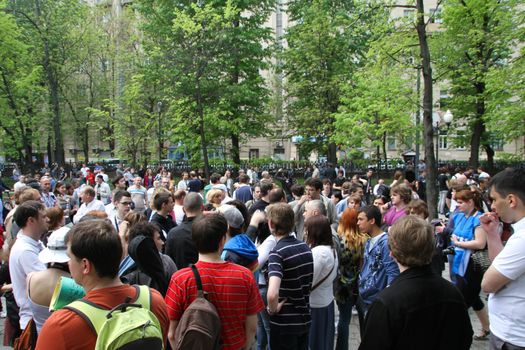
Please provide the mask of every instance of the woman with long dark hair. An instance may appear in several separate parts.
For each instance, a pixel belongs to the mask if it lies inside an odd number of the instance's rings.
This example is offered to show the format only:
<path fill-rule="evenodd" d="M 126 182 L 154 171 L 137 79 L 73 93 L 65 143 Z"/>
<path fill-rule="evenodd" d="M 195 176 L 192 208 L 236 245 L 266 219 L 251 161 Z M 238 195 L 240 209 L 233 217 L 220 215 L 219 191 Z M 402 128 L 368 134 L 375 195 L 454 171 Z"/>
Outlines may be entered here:
<path fill-rule="evenodd" d="M 312 318 L 309 337 L 309 345 L 311 349 L 322 350 L 332 350 L 334 343 L 335 328 L 334 324 L 335 320 L 333 282 L 337 275 L 338 263 L 337 256 L 333 244 L 333 237 L 329 221 L 324 215 L 317 215 L 308 218 L 305 222 L 305 230 L 306 242 L 311 248 L 313 259 L 313 277 L 310 298 L 311 318 Z"/>
<path fill-rule="evenodd" d="M 336 284 L 335 296 L 339 312 L 339 318 L 337 328 L 337 333 L 336 350 L 348 350 L 349 338 L 349 329 L 352 313 L 352 308 L 357 300 L 358 286 L 358 278 L 363 259 L 364 247 L 368 237 L 365 233 L 360 233 L 357 224 L 358 209 L 353 208 L 347 208 L 342 214 L 337 231 L 341 246 L 339 268 L 339 277 Z"/>
<path fill-rule="evenodd" d="M 487 239 L 486 233 L 480 225 L 479 217 L 482 215 L 482 206 L 480 194 L 476 191 L 472 191 L 468 189 L 457 191 L 455 198 L 458 204 L 459 212 L 453 217 L 454 225 L 454 229 L 451 240 L 455 247 L 455 252 L 452 267 L 452 272 L 455 278 L 455 282 L 458 288 L 462 293 L 467 307 L 472 307 L 480 321 L 482 328 L 481 333 L 473 337 L 478 340 L 484 340 L 488 338 L 489 332 L 489 321 L 487 311 L 480 297 L 481 285 L 483 274 L 475 269 L 472 259 L 472 255 L 475 251 L 486 249 Z"/>

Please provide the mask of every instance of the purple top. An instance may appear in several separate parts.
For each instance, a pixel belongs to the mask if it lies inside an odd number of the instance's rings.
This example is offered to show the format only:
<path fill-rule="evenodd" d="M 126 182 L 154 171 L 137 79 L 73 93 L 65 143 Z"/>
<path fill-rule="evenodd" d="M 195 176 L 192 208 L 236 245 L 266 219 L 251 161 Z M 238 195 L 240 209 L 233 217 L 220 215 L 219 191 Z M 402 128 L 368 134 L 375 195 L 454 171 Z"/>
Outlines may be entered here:
<path fill-rule="evenodd" d="M 396 221 L 402 217 L 407 215 L 406 208 L 400 209 L 402 210 L 397 211 L 395 206 L 392 206 L 384 215 L 384 223 L 388 225 L 388 226 L 392 226 Z"/>

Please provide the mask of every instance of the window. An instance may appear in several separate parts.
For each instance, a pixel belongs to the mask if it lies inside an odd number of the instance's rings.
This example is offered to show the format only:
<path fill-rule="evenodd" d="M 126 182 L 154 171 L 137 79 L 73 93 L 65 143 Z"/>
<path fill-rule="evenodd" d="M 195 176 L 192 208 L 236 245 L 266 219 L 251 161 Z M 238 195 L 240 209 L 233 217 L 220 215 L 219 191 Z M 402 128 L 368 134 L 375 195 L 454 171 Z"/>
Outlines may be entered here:
<path fill-rule="evenodd" d="M 285 160 L 285 149 L 283 148 L 274 148 L 274 154 L 273 158 L 276 160 Z"/>
<path fill-rule="evenodd" d="M 395 151 L 396 149 L 396 139 L 395 135 L 388 135 L 387 138 L 387 150 L 390 151 Z"/>
<path fill-rule="evenodd" d="M 404 9 L 403 12 L 403 16 L 406 17 L 414 18 L 415 16 L 415 10 L 413 9 Z"/>
<path fill-rule="evenodd" d="M 447 109 L 448 101 L 449 97 L 450 97 L 447 90 L 440 90 L 439 105 L 441 110 L 444 111 Z"/>
<path fill-rule="evenodd" d="M 443 21 L 441 15 L 441 8 L 431 8 L 429 12 L 430 18 L 430 23 L 443 23 Z"/>
<path fill-rule="evenodd" d="M 490 140 L 491 142 L 490 144 L 494 151 L 503 151 L 505 143 L 502 138 L 499 137 L 493 133 L 489 133 Z"/>
<path fill-rule="evenodd" d="M 439 139 L 439 148 L 442 149 L 447 149 L 448 147 L 448 136 L 446 135 L 441 135 L 441 133 L 440 132 Z"/>
<path fill-rule="evenodd" d="M 457 150 L 464 150 L 466 149 L 467 139 L 464 130 L 458 130 L 456 131 L 456 135 L 454 138 L 453 142 Z"/>
<path fill-rule="evenodd" d="M 259 157 L 259 149 L 249 149 L 249 158 L 250 160 L 254 159 L 258 159 Z"/>

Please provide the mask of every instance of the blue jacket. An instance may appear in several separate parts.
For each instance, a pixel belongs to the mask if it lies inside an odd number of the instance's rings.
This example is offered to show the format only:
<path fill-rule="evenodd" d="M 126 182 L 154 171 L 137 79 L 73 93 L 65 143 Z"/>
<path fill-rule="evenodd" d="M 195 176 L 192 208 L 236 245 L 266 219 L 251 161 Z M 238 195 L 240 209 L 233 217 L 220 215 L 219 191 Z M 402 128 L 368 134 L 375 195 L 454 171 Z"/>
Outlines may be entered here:
<path fill-rule="evenodd" d="M 359 276 L 359 296 L 367 307 L 374 301 L 380 292 L 393 282 L 393 281 L 399 274 L 399 269 L 396 262 L 392 258 L 389 253 L 388 242 L 388 234 L 382 234 L 374 246 L 372 246 L 371 240 L 366 241 L 363 262 L 363 266 Z"/>

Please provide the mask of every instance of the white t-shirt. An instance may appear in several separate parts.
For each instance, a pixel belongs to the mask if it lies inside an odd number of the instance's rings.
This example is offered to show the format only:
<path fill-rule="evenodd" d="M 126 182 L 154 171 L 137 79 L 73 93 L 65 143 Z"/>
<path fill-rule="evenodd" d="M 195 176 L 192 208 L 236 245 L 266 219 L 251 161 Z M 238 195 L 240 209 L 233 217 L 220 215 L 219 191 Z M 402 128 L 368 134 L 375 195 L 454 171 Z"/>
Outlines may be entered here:
<path fill-rule="evenodd" d="M 499 338 L 516 346 L 525 347 L 525 217 L 513 225 L 514 233 L 509 239 L 506 245 L 493 261 L 492 265 L 495 269 L 506 277 L 513 280 L 496 293 L 490 294 L 488 306 L 491 332 Z"/>
<path fill-rule="evenodd" d="M 310 295 L 310 307 L 315 308 L 320 308 L 328 306 L 334 300 L 333 286 L 333 282 L 337 275 L 338 266 L 337 255 L 334 256 L 334 251 L 330 246 L 324 245 L 320 245 L 311 249 L 313 258 L 313 265 L 314 263 L 312 286 L 313 287 L 326 276 L 330 274 Z"/>
<path fill-rule="evenodd" d="M 277 243 L 276 239 L 273 235 L 269 235 L 257 248 L 258 252 L 258 260 L 259 268 L 261 268 L 265 265 L 268 260 L 270 252 L 274 249 Z M 259 274 L 258 283 L 261 285 L 265 285 L 267 284 L 264 276 L 262 272 Z"/>
<path fill-rule="evenodd" d="M 26 280 L 27 276 L 30 272 L 46 270 L 46 266 L 38 259 L 39 252 L 44 248 L 42 243 L 28 236 L 24 235 L 22 231 L 19 231 L 17 238 L 13 246 L 10 254 L 9 265 L 10 275 L 12 282 L 14 296 L 17 304 L 20 308 L 19 312 L 20 318 L 20 329 L 24 330 L 32 315 L 27 294 Z"/>

